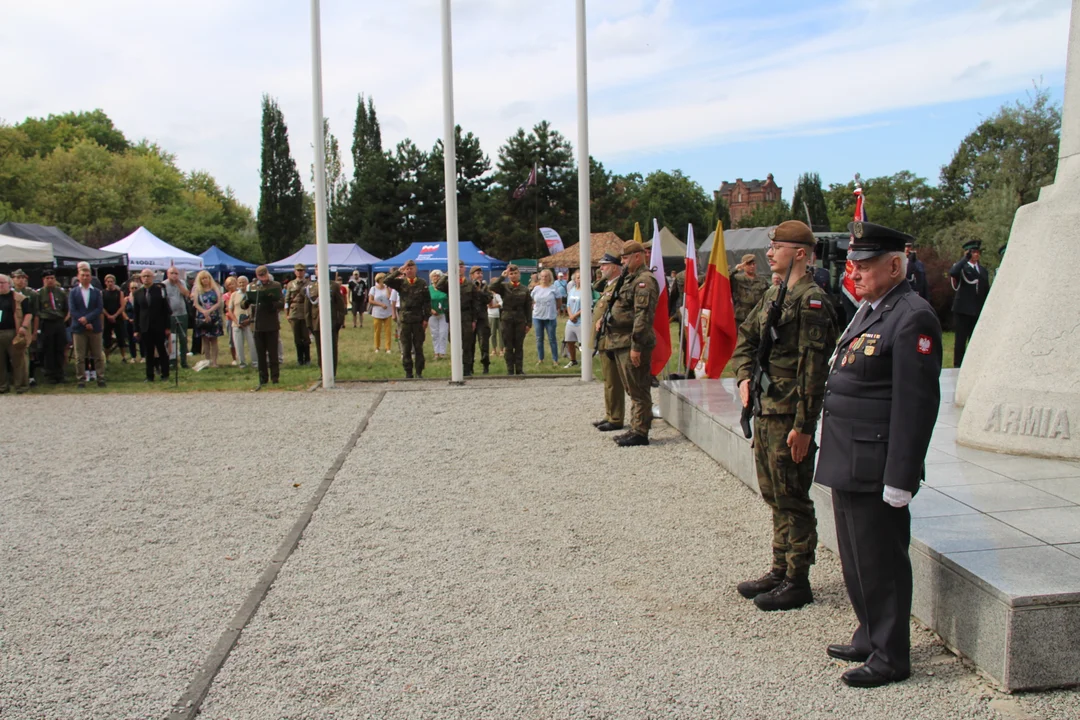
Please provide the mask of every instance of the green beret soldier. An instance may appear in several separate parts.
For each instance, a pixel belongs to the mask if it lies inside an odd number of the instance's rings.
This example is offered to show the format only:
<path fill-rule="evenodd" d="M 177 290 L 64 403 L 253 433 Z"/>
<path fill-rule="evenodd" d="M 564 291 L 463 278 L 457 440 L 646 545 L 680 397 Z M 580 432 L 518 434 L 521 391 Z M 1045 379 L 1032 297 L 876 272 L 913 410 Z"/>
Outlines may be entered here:
<path fill-rule="evenodd" d="M 731 276 L 731 286 L 736 325 L 740 325 L 757 305 L 770 283 L 757 274 L 756 256 L 752 254 L 745 254 Z"/>
<path fill-rule="evenodd" d="M 740 583 L 737 590 L 763 610 L 796 609 L 814 600 L 808 578 L 817 543 L 816 518 L 809 492 L 813 479 L 816 449 L 814 437 L 824 398 L 829 356 L 835 345 L 838 328 L 834 309 L 826 294 L 805 271 L 815 240 L 810 227 L 795 220 L 784 222 L 769 232 L 771 241 L 767 254 L 771 272 L 790 277 L 790 284 L 781 313 L 768 366 L 763 369 L 772 384 L 760 397 L 761 415 L 754 418 L 755 439 L 753 445 L 759 489 L 773 513 L 772 569 L 758 580 Z M 782 286 L 771 285 L 740 327 L 738 344 L 732 359 L 744 408 L 750 405 L 750 379 L 755 358 L 764 333 L 771 304 L 777 299 Z"/>
<path fill-rule="evenodd" d="M 501 296 L 503 303 L 501 314 L 501 327 L 505 351 L 505 358 L 508 375 L 523 375 L 523 345 L 524 339 L 532 325 L 532 298 L 528 288 L 520 283 L 520 271 L 517 265 L 511 264 L 489 286 L 490 291 Z"/>

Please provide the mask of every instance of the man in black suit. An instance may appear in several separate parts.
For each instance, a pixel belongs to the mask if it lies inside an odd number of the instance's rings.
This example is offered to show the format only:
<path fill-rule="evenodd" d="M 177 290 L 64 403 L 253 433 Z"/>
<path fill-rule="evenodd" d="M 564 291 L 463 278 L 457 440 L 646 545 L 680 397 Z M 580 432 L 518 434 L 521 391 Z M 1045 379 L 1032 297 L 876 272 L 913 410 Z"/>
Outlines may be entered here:
<path fill-rule="evenodd" d="M 852 236 L 848 257 L 854 265 L 853 280 L 864 301 L 841 338 L 831 360 L 823 409 L 821 443 L 815 482 L 831 488 L 838 542 L 846 587 L 859 624 L 849 644 L 828 646 L 827 653 L 834 658 L 865 663 L 844 673 L 841 679 L 851 687 L 873 687 L 906 679 L 910 673 L 909 617 L 911 608 L 912 578 L 909 556 L 910 514 L 907 506 L 923 478 L 923 464 L 939 409 L 942 352 L 940 324 L 931 306 L 913 291 L 906 279 L 904 244 L 911 236 L 871 223 L 856 222 L 849 225 Z"/>
<path fill-rule="evenodd" d="M 145 363 L 146 382 L 154 382 L 154 365 L 158 364 L 161 380 L 167 380 L 169 376 L 169 356 L 167 345 L 170 335 L 170 327 L 172 312 L 164 285 L 154 283 L 154 272 L 149 269 L 143 269 L 139 275 L 143 286 L 135 291 L 133 298 L 135 338 L 139 341 Z"/>
<path fill-rule="evenodd" d="M 981 241 L 973 240 L 964 244 L 965 255 L 950 269 L 949 273 L 955 294 L 952 308 L 955 325 L 955 338 L 954 367 L 960 368 L 966 349 L 966 345 L 973 332 L 990 289 L 990 285 L 988 272 L 979 262 L 981 255 Z"/>
<path fill-rule="evenodd" d="M 928 286 L 925 268 L 924 264 L 919 260 L 916 252 L 914 240 L 908 242 L 905 248 L 905 253 L 908 259 L 907 280 L 916 294 L 925 300 L 929 301 Z"/>

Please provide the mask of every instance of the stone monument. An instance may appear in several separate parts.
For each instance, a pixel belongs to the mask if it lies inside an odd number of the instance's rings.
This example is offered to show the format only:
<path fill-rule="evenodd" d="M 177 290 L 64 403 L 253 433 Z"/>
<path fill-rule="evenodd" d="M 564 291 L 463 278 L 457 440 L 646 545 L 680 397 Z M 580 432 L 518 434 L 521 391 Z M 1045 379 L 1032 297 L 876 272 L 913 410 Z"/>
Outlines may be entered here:
<path fill-rule="evenodd" d="M 1080 268 L 1080 0 L 1073 0 L 1066 72 L 1059 160 L 1054 184 L 1042 188 L 1038 200 L 1016 211 L 1007 251 L 958 376 L 955 403 L 965 407 L 956 436 L 959 444 L 1005 453 L 1080 460 L 1080 305 L 1074 280 Z M 1027 261 L 1034 257 L 1046 257 L 1059 273 L 1053 277 L 1047 274 L 1045 263 Z"/>

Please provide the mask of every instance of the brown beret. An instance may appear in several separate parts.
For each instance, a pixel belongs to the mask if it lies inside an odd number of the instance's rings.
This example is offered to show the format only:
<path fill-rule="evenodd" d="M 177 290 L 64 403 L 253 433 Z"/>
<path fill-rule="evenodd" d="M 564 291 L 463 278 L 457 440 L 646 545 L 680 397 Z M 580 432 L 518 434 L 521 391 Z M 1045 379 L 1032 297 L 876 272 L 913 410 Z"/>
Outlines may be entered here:
<path fill-rule="evenodd" d="M 256 275 L 269 272 L 268 267 L 265 265 L 259 265 L 256 269 L 255 271 Z"/>
<path fill-rule="evenodd" d="M 637 252 L 645 252 L 645 248 L 641 243 L 632 241 L 625 245 L 621 254 L 624 257 Z"/>
<path fill-rule="evenodd" d="M 412 266 L 415 267 L 416 265 L 415 261 L 411 259 L 407 259 L 403 264 L 402 267 L 408 267 Z"/>
<path fill-rule="evenodd" d="M 519 267 L 515 264 L 512 263 L 507 266 L 507 271 L 510 272 L 519 271 Z"/>
<path fill-rule="evenodd" d="M 756 257 L 753 253 L 749 253 L 742 256 L 741 263 L 743 265 L 751 263 L 756 263 Z"/>
<path fill-rule="evenodd" d="M 483 268 L 480 266 L 473 265 L 470 270 L 470 274 L 478 271 L 483 272 Z"/>
<path fill-rule="evenodd" d="M 296 263 L 294 266 L 294 270 L 305 271 L 306 271 L 306 266 L 302 263 Z"/>
<path fill-rule="evenodd" d="M 769 231 L 769 236 L 770 240 L 789 243 L 805 245 L 812 248 L 815 244 L 816 240 L 811 229 L 803 222 L 796 220 L 790 220 L 782 223 Z"/>

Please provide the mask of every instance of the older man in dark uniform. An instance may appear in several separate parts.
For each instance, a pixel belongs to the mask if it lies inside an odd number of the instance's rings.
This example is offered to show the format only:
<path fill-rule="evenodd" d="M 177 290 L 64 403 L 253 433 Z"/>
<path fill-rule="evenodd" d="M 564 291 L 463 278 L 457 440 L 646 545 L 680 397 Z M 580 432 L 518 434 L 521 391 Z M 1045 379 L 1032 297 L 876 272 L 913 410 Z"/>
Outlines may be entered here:
<path fill-rule="evenodd" d="M 596 350 L 601 359 L 601 365 L 604 378 L 605 417 L 592 423 L 603 433 L 623 429 L 625 407 L 625 392 L 615 359 L 615 352 L 607 348 L 607 338 L 600 332 L 603 328 L 603 319 L 610 304 L 620 276 L 621 263 L 619 258 L 606 252 L 599 261 L 600 277 L 593 285 L 593 291 L 601 293 L 594 310 L 596 337 Z"/>
<path fill-rule="evenodd" d="M 988 271 L 980 264 L 981 252 L 981 241 L 974 240 L 963 244 L 965 254 L 949 271 L 953 288 L 956 292 L 952 308 L 955 325 L 954 367 L 961 367 L 967 343 L 973 332 L 989 292 L 990 285 Z"/>
<path fill-rule="evenodd" d="M 842 674 L 843 683 L 855 687 L 874 687 L 906 679 L 910 674 L 909 620 L 912 597 L 912 572 L 909 558 L 910 518 L 908 506 L 923 477 L 924 461 L 939 410 L 942 352 L 940 324 L 931 306 L 917 295 L 908 282 L 904 244 L 911 236 L 880 226 L 858 222 L 849 225 L 852 237 L 848 257 L 854 264 L 853 280 L 864 301 L 840 339 L 830 363 L 822 423 L 821 446 L 815 481 L 832 490 L 836 531 L 845 582 L 859 624 L 849 644 L 830 645 L 826 653 L 837 659 L 865 663 Z"/>

